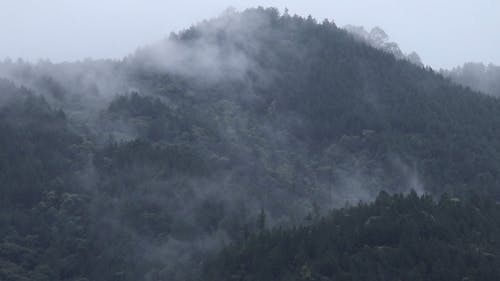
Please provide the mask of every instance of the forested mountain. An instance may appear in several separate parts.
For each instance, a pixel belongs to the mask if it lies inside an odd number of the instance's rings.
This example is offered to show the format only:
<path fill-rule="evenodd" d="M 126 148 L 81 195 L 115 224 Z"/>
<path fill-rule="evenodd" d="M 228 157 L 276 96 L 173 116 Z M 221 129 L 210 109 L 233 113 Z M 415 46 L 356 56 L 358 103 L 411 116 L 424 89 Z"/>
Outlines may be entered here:
<path fill-rule="evenodd" d="M 144 47 L 122 60 L 107 60 L 57 64 L 3 61 L 0 68 L 0 140 L 2 144 L 0 163 L 0 280 L 203 280 L 207 278 L 230 278 L 219 274 L 225 270 L 224 258 L 206 260 L 226 245 L 247 245 L 262 235 L 267 239 L 282 239 L 271 228 L 285 229 L 312 224 L 311 229 L 324 227 L 328 236 L 331 223 L 317 219 L 333 209 L 361 201 L 370 202 L 383 190 L 391 194 L 414 192 L 425 197 L 396 195 L 388 204 L 401 204 L 403 214 L 415 215 L 410 211 L 442 214 L 442 221 L 456 219 L 431 202 L 431 197 L 448 196 L 468 198 L 470 193 L 495 201 L 499 195 L 500 101 L 452 83 L 440 74 L 375 47 L 330 22 L 279 13 L 276 9 L 257 8 L 240 12 L 228 11 L 218 18 L 202 22 L 153 45 Z M 377 203 L 336 212 L 364 213 L 347 224 L 358 225 L 369 216 L 381 216 Z M 463 233 L 451 233 L 440 241 L 465 252 L 464 244 L 457 243 Z M 370 261 L 375 254 L 355 246 L 348 253 Z M 228 257 L 234 257 L 234 264 L 226 264 L 234 271 L 243 258 L 229 248 Z M 257 271 L 246 280 L 261 280 L 272 275 L 259 275 L 261 265 L 250 265 Z M 352 235 L 353 244 L 366 242 L 346 228 L 342 235 Z M 396 229 L 379 235 L 394 239 L 401 235 Z M 497 251 L 493 241 L 485 241 L 485 252 Z M 413 257 L 406 247 L 392 254 Z M 492 216 L 485 217 L 485 228 L 496 225 Z M 256 258 L 266 256 L 265 248 L 254 253 Z M 303 233 L 295 229 L 285 233 L 302 237 Z M 449 231 L 474 231 L 464 226 Z M 308 256 L 301 261 L 321 262 Z M 280 259 L 288 259 L 291 253 L 281 254 Z M 214 263 L 213 272 L 203 265 Z M 289 269 L 279 269 L 279 274 L 285 274 Z M 397 247 L 394 240 L 387 247 Z M 341 271 L 347 274 L 356 267 Z"/>
<path fill-rule="evenodd" d="M 486 65 L 482 63 L 467 63 L 461 66 L 456 67 L 450 70 L 442 70 L 441 73 L 445 76 L 462 85 L 469 87 L 473 90 L 482 92 L 496 97 L 500 96 L 500 67 L 492 64 Z"/>

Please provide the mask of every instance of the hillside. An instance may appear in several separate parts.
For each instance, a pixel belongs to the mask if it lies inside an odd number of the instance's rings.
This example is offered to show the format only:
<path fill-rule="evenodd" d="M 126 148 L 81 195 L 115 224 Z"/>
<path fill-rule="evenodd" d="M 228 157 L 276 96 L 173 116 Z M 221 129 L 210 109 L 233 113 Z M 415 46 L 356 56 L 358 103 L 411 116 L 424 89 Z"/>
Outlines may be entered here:
<path fill-rule="evenodd" d="M 107 60 L 57 64 L 42 62 L 35 64 L 6 61 L 0 65 L 0 126 L 1 157 L 0 280 L 192 280 L 201 272 L 204 259 L 231 242 L 244 241 L 249 234 L 267 227 L 288 227 L 310 223 L 306 215 L 321 216 L 348 203 L 373 200 L 380 191 L 440 195 L 446 192 L 458 197 L 467 197 L 471 192 L 496 199 L 499 195 L 500 101 L 456 85 L 431 69 L 422 67 L 366 43 L 331 22 L 280 14 L 277 10 L 258 8 L 240 12 L 228 11 L 216 19 L 205 21 L 155 44 L 141 48 L 121 61 Z"/>

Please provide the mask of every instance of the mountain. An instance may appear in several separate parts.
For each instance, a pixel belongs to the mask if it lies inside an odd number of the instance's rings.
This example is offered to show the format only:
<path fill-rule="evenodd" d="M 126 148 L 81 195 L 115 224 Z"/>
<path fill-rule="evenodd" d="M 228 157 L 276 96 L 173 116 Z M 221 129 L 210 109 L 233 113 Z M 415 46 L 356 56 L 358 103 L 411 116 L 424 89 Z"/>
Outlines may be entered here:
<path fill-rule="evenodd" d="M 220 17 L 202 22 L 157 43 L 140 49 L 121 60 L 103 60 L 56 64 L 45 61 L 35 64 L 7 61 L 0 64 L 0 131 L 1 151 L 0 280 L 198 280 L 208 257 L 231 243 L 244 243 L 252 234 L 270 228 L 313 224 L 311 217 L 321 217 L 332 209 L 362 201 L 373 201 L 382 189 L 392 194 L 415 192 L 437 197 L 445 193 L 458 198 L 499 196 L 500 101 L 455 84 L 440 74 L 372 45 L 330 22 L 279 13 L 276 9 L 257 8 L 239 12 L 228 10 Z"/>

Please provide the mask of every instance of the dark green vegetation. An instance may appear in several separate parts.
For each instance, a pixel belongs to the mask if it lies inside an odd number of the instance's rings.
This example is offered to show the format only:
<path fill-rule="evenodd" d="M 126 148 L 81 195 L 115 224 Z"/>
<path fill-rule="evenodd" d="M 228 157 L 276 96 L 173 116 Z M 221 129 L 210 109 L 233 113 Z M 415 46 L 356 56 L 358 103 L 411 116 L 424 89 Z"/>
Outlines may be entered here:
<path fill-rule="evenodd" d="M 296 280 L 412 280 L 499 280 L 500 273 L 500 202 L 473 196 L 465 202 L 444 195 L 437 203 L 429 196 L 420 197 L 413 192 L 407 196 L 397 195 L 392 196 L 382 192 L 373 203 L 335 210 L 325 218 L 317 220 L 313 225 L 293 228 L 288 230 L 279 229 L 258 232 L 248 237 L 244 242 L 227 248 L 215 259 L 205 266 L 204 280 L 259 280 L 263 281 Z"/>
<path fill-rule="evenodd" d="M 0 73 L 10 80 L 0 80 L 0 203 L 0 280 L 195 280 L 202 271 L 205 258 L 231 242 L 253 243 L 254 231 L 272 239 L 280 237 L 262 229 L 277 226 L 286 228 L 311 222 L 304 218 L 324 215 L 330 209 L 343 206 L 346 201 L 372 200 L 381 189 L 393 193 L 404 193 L 412 189 L 438 196 L 446 192 L 465 199 L 472 190 L 479 197 L 498 198 L 500 164 L 500 100 L 455 85 L 440 75 L 363 43 L 331 22 L 318 23 L 311 18 L 281 15 L 274 9 L 254 9 L 239 13 L 229 12 L 219 18 L 202 23 L 119 61 L 87 61 L 69 64 L 6 62 L 0 65 Z M 436 212 L 446 220 L 448 214 L 426 199 L 418 199 L 399 200 L 402 212 Z M 393 249 L 405 233 L 388 223 L 388 231 L 380 234 Z M 373 253 L 353 247 L 347 254 L 358 253 L 367 268 L 375 263 Z M 376 207 L 364 205 L 347 211 L 367 213 L 356 220 L 380 215 Z M 466 252 L 455 240 L 462 232 L 437 237 Z M 348 243 L 366 243 L 347 228 L 343 233 L 357 240 Z M 226 269 L 216 260 L 212 275 Z M 495 251 L 494 245 L 485 243 L 485 252 Z M 394 257 L 398 254 L 415 258 L 412 254 L 395 250 Z M 328 226 L 328 219 L 310 228 Z M 485 225 L 493 225 L 492 216 L 487 215 Z M 375 241 L 368 246 L 385 246 Z M 255 264 L 256 275 L 262 269 Z M 232 271 L 237 264 L 227 264 Z M 302 261 L 317 259 L 306 256 Z"/>

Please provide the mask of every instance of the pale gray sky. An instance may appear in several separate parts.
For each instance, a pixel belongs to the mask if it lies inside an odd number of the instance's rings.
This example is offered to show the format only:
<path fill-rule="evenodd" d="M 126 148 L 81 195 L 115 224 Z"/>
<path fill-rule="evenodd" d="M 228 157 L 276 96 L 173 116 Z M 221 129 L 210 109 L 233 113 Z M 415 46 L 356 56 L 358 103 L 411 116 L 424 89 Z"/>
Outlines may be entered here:
<path fill-rule="evenodd" d="M 230 6 L 241 10 L 248 7 L 263 6 L 273 6 L 282 10 L 287 6 L 292 14 L 311 15 L 319 20 L 326 18 L 333 20 L 340 26 L 347 24 L 362 25 L 368 28 L 379 26 L 387 32 L 393 41 L 396 41 L 404 52 L 415 51 L 420 54 L 424 62 L 436 68 L 444 67 L 448 68 L 469 61 L 491 62 L 500 65 L 500 0 L 304 0 L 273 0 L 269 1 L 247 0 L 234 1 L 224 0 L 205 1 L 183 0 L 179 1 L 141 0 L 0 0 L 0 58 L 8 57 L 15 59 L 19 57 L 34 61 L 45 57 L 55 62 L 70 61 L 87 58 L 120 58 L 132 52 L 138 47 L 158 40 L 166 36 L 172 31 L 177 31 L 204 19 L 216 16 Z"/>

